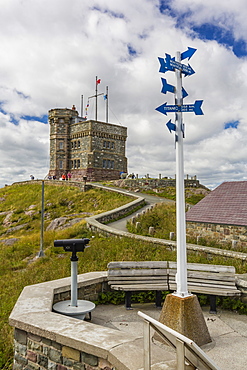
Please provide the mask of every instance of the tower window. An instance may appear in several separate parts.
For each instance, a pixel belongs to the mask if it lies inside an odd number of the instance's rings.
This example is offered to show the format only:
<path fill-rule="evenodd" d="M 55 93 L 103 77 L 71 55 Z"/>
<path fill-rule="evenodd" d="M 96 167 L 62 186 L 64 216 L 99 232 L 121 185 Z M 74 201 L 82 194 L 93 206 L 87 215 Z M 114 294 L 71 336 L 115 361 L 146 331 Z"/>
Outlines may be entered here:
<path fill-rule="evenodd" d="M 76 162 L 78 161 L 74 160 L 74 168 L 77 168 L 76 164 L 78 163 Z"/>
<path fill-rule="evenodd" d="M 77 147 L 80 148 L 80 141 L 77 142 Z"/>
<path fill-rule="evenodd" d="M 114 169 L 114 160 L 111 160 L 103 159 L 103 168 L 112 169 Z"/>
<path fill-rule="evenodd" d="M 78 158 L 77 163 L 77 168 L 80 168 L 80 160 Z"/>
<path fill-rule="evenodd" d="M 59 142 L 59 149 L 63 149 L 64 147 L 64 143 L 63 142 Z"/>
<path fill-rule="evenodd" d="M 59 162 L 59 169 L 63 169 L 63 161 L 61 159 Z"/>

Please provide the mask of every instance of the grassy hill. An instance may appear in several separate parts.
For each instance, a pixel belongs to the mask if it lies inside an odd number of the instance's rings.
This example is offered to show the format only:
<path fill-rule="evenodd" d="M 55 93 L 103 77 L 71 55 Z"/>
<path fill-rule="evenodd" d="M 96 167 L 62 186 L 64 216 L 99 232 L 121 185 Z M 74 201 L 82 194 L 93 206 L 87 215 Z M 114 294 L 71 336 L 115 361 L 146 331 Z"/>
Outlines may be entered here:
<path fill-rule="evenodd" d="M 1 280 L 0 303 L 0 368 L 6 369 L 11 368 L 13 335 L 12 330 L 7 323 L 9 315 L 24 286 L 71 275 L 69 254 L 63 254 L 63 249 L 53 247 L 53 240 L 59 239 L 91 237 L 84 220 L 88 216 L 115 208 L 129 202 L 130 198 L 120 194 L 96 189 L 83 192 L 78 187 L 64 186 L 52 186 L 52 183 L 45 186 L 45 217 L 44 222 L 45 230 L 50 227 L 55 218 L 61 220 L 62 226 L 44 232 L 44 247 L 45 257 L 36 258 L 40 245 L 41 205 L 41 184 L 17 184 L 0 189 L 0 272 Z M 99 249 L 87 249 L 79 261 L 79 273 L 87 271 L 105 269 L 107 262 L 106 258 L 101 259 Z"/>
<path fill-rule="evenodd" d="M 19 185 L 17 184 L 0 189 L 0 271 L 1 279 L 0 302 L 0 368 L 7 370 L 12 368 L 13 354 L 12 350 L 13 338 L 13 330 L 8 324 L 8 317 L 24 286 L 70 276 L 70 254 L 64 252 L 63 248 L 53 248 L 53 242 L 57 239 L 82 238 L 87 237 L 91 239 L 89 248 L 79 255 L 78 268 L 78 273 L 107 270 L 107 262 L 118 260 L 176 260 L 176 252 L 168 250 L 163 246 L 151 243 L 124 238 L 103 237 L 92 233 L 87 229 L 84 217 L 112 209 L 131 201 L 129 197 L 116 193 L 98 189 L 82 192 L 79 188 L 68 186 L 52 186 L 53 182 L 45 186 L 45 220 L 44 247 L 45 257 L 37 258 L 40 245 L 41 201 L 41 183 Z M 189 253 L 188 262 L 209 263 L 205 254 L 195 253 Z M 240 261 L 235 260 L 230 263 L 234 265 L 239 273 L 246 272 L 246 266 Z M 216 256 L 209 261 L 213 264 L 230 264 L 228 261 Z M 55 219 L 62 221 L 56 223 L 55 230 L 52 226 Z M 168 218 L 172 218 L 168 211 Z"/>

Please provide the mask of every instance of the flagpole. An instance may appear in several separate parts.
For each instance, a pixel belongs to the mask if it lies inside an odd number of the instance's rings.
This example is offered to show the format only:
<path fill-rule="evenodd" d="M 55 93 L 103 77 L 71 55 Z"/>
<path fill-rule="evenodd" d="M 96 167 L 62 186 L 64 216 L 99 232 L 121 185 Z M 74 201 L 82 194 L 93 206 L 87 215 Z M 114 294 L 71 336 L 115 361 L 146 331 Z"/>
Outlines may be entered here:
<path fill-rule="evenodd" d="M 108 86 L 106 86 L 106 123 L 108 123 Z"/>
<path fill-rule="evenodd" d="M 96 83 L 95 96 L 96 100 L 95 109 L 95 119 L 97 122 L 97 81 L 98 79 L 96 75 Z"/>
<path fill-rule="evenodd" d="M 83 95 L 81 95 L 81 117 L 83 117 Z"/>

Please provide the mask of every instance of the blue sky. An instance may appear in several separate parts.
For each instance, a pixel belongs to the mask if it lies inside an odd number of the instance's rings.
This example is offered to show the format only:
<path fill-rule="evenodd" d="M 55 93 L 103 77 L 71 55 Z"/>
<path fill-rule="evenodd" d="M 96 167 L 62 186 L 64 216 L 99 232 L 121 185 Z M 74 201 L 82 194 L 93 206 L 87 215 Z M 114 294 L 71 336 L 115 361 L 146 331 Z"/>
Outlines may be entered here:
<path fill-rule="evenodd" d="M 166 53 L 175 56 L 177 51 L 183 52 L 189 47 L 198 49 L 189 62 L 196 73 L 183 79 L 183 86 L 189 95 L 184 100 L 184 104 L 191 104 L 198 100 L 203 100 L 203 116 L 197 116 L 192 113 L 184 113 L 185 133 L 184 147 L 185 173 L 191 176 L 197 175 L 203 184 L 213 188 L 223 181 L 246 180 L 246 161 L 247 109 L 246 105 L 247 85 L 247 23 L 245 17 L 247 6 L 246 0 L 196 0 L 83 0 L 35 0 L 0 0 L 1 11 L 0 16 L 1 33 L 0 86 L 0 185 L 28 179 L 31 173 L 37 178 L 44 178 L 49 168 L 49 127 L 47 123 L 48 110 L 57 107 L 71 107 L 74 103 L 80 113 L 81 94 L 84 98 L 84 109 L 89 97 L 94 94 L 95 75 L 100 79 L 99 92 L 104 94 L 109 85 L 110 122 L 121 124 L 128 127 L 127 153 L 130 173 L 138 173 L 140 177 L 148 174 L 153 177 L 175 175 L 175 161 L 174 138 L 167 129 L 166 124 L 170 119 L 174 122 L 174 113 L 169 113 L 166 117 L 154 109 L 165 103 L 174 105 L 174 93 L 161 94 L 162 85 L 161 78 L 166 78 L 169 84 L 176 85 L 174 72 L 160 73 L 158 57 L 164 58 Z M 99 98 L 99 119 L 105 121 L 105 101 Z M 87 116 L 94 119 L 94 104 L 91 98 Z"/>

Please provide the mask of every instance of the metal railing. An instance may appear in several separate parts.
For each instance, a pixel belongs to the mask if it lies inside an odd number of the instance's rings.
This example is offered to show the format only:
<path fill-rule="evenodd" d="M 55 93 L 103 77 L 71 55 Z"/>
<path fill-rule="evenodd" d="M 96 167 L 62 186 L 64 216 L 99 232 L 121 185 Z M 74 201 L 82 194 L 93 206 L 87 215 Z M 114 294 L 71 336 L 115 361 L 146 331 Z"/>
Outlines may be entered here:
<path fill-rule="evenodd" d="M 163 324 L 143 313 L 139 311 L 138 315 L 144 319 L 144 370 L 151 370 L 151 357 L 150 334 L 150 328 L 152 328 L 159 334 L 166 344 L 172 347 L 176 352 L 177 366 L 177 370 L 185 370 L 186 366 L 190 365 L 190 369 L 207 370 L 221 370 L 207 355 L 196 343 L 188 338 Z"/>

